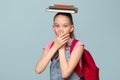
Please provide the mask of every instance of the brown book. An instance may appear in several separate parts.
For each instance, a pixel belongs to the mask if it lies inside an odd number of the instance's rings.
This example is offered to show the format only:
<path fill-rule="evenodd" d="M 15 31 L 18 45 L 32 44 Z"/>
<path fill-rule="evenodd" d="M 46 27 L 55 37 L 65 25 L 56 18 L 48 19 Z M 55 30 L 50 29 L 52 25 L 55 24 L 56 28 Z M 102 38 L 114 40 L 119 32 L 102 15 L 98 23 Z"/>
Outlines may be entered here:
<path fill-rule="evenodd" d="M 73 5 L 65 4 L 54 4 L 55 7 L 60 7 L 69 8 L 73 7 Z"/>

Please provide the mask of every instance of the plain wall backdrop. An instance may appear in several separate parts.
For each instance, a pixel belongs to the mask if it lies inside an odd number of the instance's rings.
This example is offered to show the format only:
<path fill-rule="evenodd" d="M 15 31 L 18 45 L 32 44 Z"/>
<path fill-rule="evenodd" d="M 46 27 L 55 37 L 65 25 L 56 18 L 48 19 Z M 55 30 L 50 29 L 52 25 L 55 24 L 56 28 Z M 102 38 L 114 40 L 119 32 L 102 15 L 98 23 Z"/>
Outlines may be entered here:
<path fill-rule="evenodd" d="M 74 6 L 78 7 L 79 10 L 77 14 L 73 14 L 73 16 L 75 27 L 75 32 L 76 38 L 77 38 L 83 42 L 88 50 L 90 51 L 94 58 L 97 65 L 100 69 L 100 80 L 120 80 L 119 74 L 120 72 L 120 63 L 119 65 L 120 57 L 120 35 L 119 37 L 120 31 L 120 1 L 118 0 L 64 0 L 42 0 L 44 1 L 38 0 L 0 0 L 0 80 L 50 80 L 49 77 L 49 64 L 45 71 L 41 74 L 36 74 L 35 71 L 35 67 L 38 60 L 41 55 L 43 47 L 44 47 L 46 43 L 54 38 L 54 31 L 53 33 L 51 26 L 52 28 L 53 16 L 57 13 L 53 12 L 46 12 L 45 9 L 50 5 L 52 5 L 56 3 L 73 4 Z"/>

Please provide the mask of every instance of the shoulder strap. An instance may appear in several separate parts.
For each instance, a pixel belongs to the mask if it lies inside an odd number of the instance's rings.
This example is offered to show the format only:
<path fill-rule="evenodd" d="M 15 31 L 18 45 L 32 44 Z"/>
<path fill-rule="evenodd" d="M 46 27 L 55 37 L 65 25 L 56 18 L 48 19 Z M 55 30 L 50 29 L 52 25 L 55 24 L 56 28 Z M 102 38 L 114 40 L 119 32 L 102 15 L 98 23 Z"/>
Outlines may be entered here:
<path fill-rule="evenodd" d="M 50 47 L 51 48 L 53 46 L 54 42 L 53 41 Z"/>
<path fill-rule="evenodd" d="M 75 71 L 78 75 L 78 76 L 82 75 L 82 71 L 80 67 L 79 63 L 78 63 L 75 69 Z M 75 39 L 72 41 L 72 43 L 70 47 L 70 54 L 71 54 L 74 47 L 78 41 L 79 40 Z"/>
<path fill-rule="evenodd" d="M 75 39 L 72 41 L 72 43 L 70 47 L 70 54 L 71 54 L 74 47 L 78 41 L 79 40 Z"/>
<path fill-rule="evenodd" d="M 75 69 L 75 72 L 79 75 L 77 76 L 84 75 L 85 80 L 99 80 L 99 69 L 96 65 L 92 56 L 88 50 L 86 49 L 84 49 L 82 57 L 82 70 L 81 68 L 79 64 L 79 62 L 77 65 Z M 70 54 L 71 54 L 73 49 L 75 45 L 78 41 L 79 40 L 74 39 L 70 47 Z"/>
<path fill-rule="evenodd" d="M 54 42 L 55 41 L 53 41 L 50 47 L 51 48 L 53 46 Z M 51 58 L 51 62 L 53 59 L 54 58 Z"/>

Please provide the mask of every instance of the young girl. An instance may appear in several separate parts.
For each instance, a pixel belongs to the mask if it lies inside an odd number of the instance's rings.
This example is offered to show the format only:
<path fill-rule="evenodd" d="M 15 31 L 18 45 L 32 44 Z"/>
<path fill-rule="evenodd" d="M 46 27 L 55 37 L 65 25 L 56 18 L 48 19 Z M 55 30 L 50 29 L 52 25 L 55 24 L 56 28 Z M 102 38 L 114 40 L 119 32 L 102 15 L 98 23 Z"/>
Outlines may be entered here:
<path fill-rule="evenodd" d="M 57 13 L 54 17 L 53 23 L 54 23 L 52 27 L 54 32 L 55 32 L 56 35 L 53 41 L 49 42 L 45 47 L 43 51 L 43 53 L 38 62 L 36 65 L 36 69 L 35 70 L 37 74 L 38 72 L 38 74 L 43 72 L 47 66 L 50 61 L 51 61 L 50 70 L 50 80 L 82 80 L 80 75 L 79 77 L 76 72 L 74 70 L 79 62 L 81 58 L 83 52 L 84 46 L 84 44 L 80 41 L 77 42 L 70 56 L 70 46 L 73 40 L 75 39 L 74 34 L 74 26 L 72 16 L 70 13 Z"/>

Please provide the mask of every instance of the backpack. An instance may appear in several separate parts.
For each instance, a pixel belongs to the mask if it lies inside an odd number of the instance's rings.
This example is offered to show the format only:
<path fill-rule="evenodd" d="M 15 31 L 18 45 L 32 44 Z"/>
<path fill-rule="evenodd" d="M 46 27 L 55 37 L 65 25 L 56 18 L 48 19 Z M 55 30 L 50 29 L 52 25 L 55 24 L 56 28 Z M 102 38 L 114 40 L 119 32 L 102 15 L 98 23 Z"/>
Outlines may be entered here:
<path fill-rule="evenodd" d="M 75 71 L 80 77 L 81 73 L 84 77 L 84 80 L 99 80 L 99 69 L 96 65 L 92 56 L 88 50 L 86 49 L 84 49 L 82 57 L 82 62 L 81 60 L 82 64 L 80 68 L 80 65 L 79 62 L 75 69 Z M 76 39 L 74 39 L 70 47 L 70 55 L 74 47 L 78 40 Z M 81 68 L 82 67 L 82 70 Z"/>

